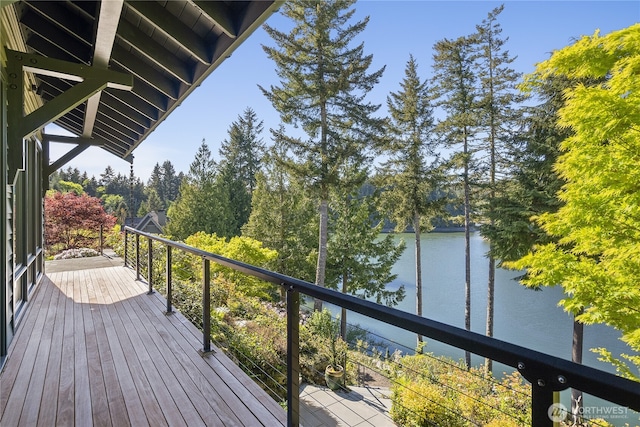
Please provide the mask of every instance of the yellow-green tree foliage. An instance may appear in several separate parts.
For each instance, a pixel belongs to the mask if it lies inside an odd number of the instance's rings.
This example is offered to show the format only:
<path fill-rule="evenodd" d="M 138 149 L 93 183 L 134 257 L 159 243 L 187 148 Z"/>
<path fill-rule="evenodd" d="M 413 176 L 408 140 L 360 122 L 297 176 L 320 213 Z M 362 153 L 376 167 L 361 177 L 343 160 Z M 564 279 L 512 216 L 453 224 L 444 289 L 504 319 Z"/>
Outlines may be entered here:
<path fill-rule="evenodd" d="M 562 75 L 576 79 L 597 78 L 603 83 L 590 86 L 579 84 L 565 91 L 566 104 L 560 111 L 559 125 L 572 128 L 575 133 L 563 142 L 556 168 L 566 182 L 558 195 L 565 204 L 557 213 L 544 214 L 537 219 L 546 232 L 558 238 L 558 243 L 538 246 L 535 250 L 510 266 L 517 268 L 526 268 L 528 273 L 523 283 L 529 286 L 562 286 L 567 297 L 560 302 L 566 310 L 575 314 L 584 309 L 577 319 L 586 324 L 605 323 L 621 331 L 623 340 L 635 351 L 640 351 L 640 79 L 640 23 L 602 36 L 597 32 L 591 36 L 584 36 L 572 45 L 555 52 L 547 61 L 538 64 L 536 71 L 526 79 L 525 86 L 531 87 L 551 75 Z M 599 349 L 601 355 L 616 365 L 620 374 L 638 379 L 638 375 L 632 368 L 614 359 L 606 349 Z M 640 367 L 640 357 L 626 354 L 626 358 Z"/>
<path fill-rule="evenodd" d="M 233 260 L 259 267 L 263 267 L 273 261 L 278 256 L 277 251 L 263 247 L 262 242 L 246 237 L 234 237 L 230 239 L 219 237 L 215 234 L 208 234 L 204 232 L 198 232 L 185 239 L 185 244 Z M 278 295 L 277 285 L 272 284 L 216 263 L 211 261 L 210 266 L 211 275 L 215 283 L 220 284 L 224 283 L 228 286 L 232 286 L 243 294 L 250 296 L 256 296 L 262 299 L 271 300 L 277 299 Z M 190 277 L 198 282 L 202 281 L 202 260 L 194 256 L 194 258 L 185 258 L 186 264 L 182 266 L 182 272 L 189 272 Z M 229 295 L 231 292 L 228 288 L 225 294 Z"/>
<path fill-rule="evenodd" d="M 423 426 L 464 427 L 473 425 L 511 427 L 531 425 L 531 402 L 530 387 L 517 372 L 507 375 L 501 380 L 483 374 L 483 370 L 474 368 L 467 370 L 465 365 L 443 357 L 435 357 L 431 354 L 423 355 L 404 356 L 393 373 L 392 400 L 391 417 L 396 424 L 404 426 Z"/>

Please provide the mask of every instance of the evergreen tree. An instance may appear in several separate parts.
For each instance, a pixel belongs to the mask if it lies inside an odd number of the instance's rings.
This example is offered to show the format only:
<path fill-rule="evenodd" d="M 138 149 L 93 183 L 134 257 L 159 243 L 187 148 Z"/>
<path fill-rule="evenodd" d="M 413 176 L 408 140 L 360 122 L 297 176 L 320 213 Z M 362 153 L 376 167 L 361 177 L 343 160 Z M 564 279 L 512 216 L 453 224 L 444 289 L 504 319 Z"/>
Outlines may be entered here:
<path fill-rule="evenodd" d="M 99 185 L 97 181 L 93 175 L 91 178 L 87 178 L 86 172 L 83 174 L 83 178 L 82 185 L 85 191 L 89 196 L 93 197 L 97 197 L 98 195 L 98 191 Z"/>
<path fill-rule="evenodd" d="M 227 200 L 223 195 L 220 189 L 216 184 L 216 164 L 204 139 L 190 167 L 187 177 L 183 180 L 178 198 L 170 207 L 167 213 L 169 221 L 165 229 L 165 233 L 177 239 L 181 240 L 199 231 L 209 234 L 214 233 L 220 237 L 228 237 L 232 235 L 230 221 L 231 215 Z"/>
<path fill-rule="evenodd" d="M 379 175 L 382 179 L 378 185 L 386 189 L 382 194 L 382 202 L 385 211 L 391 212 L 392 220 L 397 224 L 396 231 L 403 232 L 409 225 L 413 229 L 415 240 L 416 314 L 422 316 L 422 300 L 421 232 L 431 227 L 430 220 L 441 211 L 442 204 L 430 197 L 437 190 L 438 178 L 436 157 L 437 141 L 433 136 L 434 123 L 429 90 L 426 81 L 421 82 L 417 72 L 417 64 L 412 55 L 405 69 L 405 75 L 399 92 L 391 93 L 387 98 L 387 104 L 390 115 L 388 129 L 389 142 L 383 147 L 383 154 L 388 155 L 388 160 L 383 162 Z M 422 341 L 422 335 L 417 335 L 418 347 Z"/>
<path fill-rule="evenodd" d="M 256 186 L 252 198 L 252 210 L 249 220 L 242 229 L 243 235 L 261 241 L 265 247 L 277 250 L 278 256 L 272 267 L 276 272 L 313 282 L 317 241 L 317 218 L 315 204 L 299 181 L 291 177 L 286 168 L 280 167 L 286 152 L 277 141 L 264 158 L 262 171 L 256 175 Z"/>
<path fill-rule="evenodd" d="M 165 209 L 174 201 L 177 199 L 181 182 L 183 177 L 182 173 L 176 174 L 175 169 L 170 160 L 167 160 L 163 162 L 161 169 L 161 199 L 164 205 Z M 160 193 L 158 193 L 159 197 Z"/>
<path fill-rule="evenodd" d="M 255 112 L 252 108 L 247 107 L 241 116 L 240 114 L 237 120 L 232 123 L 228 132 L 229 136 L 228 140 L 223 141 L 219 152 L 221 157 L 221 168 L 227 167 L 232 168 L 237 179 L 243 183 L 249 193 L 251 193 L 255 187 L 255 175 L 260 170 L 262 157 L 264 154 L 265 147 L 261 135 L 263 128 L 263 121 L 259 121 Z"/>
<path fill-rule="evenodd" d="M 161 202 L 161 205 L 154 202 L 156 209 L 151 210 L 166 210 L 172 202 L 178 198 L 178 194 L 180 190 L 180 183 L 182 180 L 182 175 L 177 175 L 174 167 L 170 160 L 165 160 L 163 164 L 156 163 L 151 172 L 147 186 L 149 189 L 153 189 Z"/>
<path fill-rule="evenodd" d="M 472 36 L 475 42 L 477 71 L 479 84 L 478 110 L 477 114 L 480 121 L 480 136 L 482 147 L 488 158 L 484 162 L 489 170 L 485 193 L 487 202 L 485 215 L 489 222 L 481 228 L 481 233 L 486 236 L 484 229 L 494 227 L 494 209 L 499 187 L 504 185 L 499 176 L 508 178 L 511 161 L 508 157 L 509 147 L 513 140 L 513 133 L 519 123 L 520 111 L 517 105 L 523 100 L 516 87 L 521 75 L 510 68 L 510 64 L 515 60 L 504 47 L 508 39 L 501 37 L 502 29 L 497 20 L 505 6 L 501 5 L 489 13 L 487 18 L 476 28 L 477 32 Z M 495 254 L 491 248 L 493 244 L 489 239 L 490 248 L 488 254 L 489 265 L 488 272 L 487 303 L 486 336 L 493 336 L 495 272 L 496 266 Z M 490 372 L 492 368 L 492 362 L 488 357 L 485 361 L 485 371 Z"/>
<path fill-rule="evenodd" d="M 156 194 L 162 203 L 162 207 L 154 210 L 166 210 L 171 203 L 178 197 L 180 185 L 182 179 L 182 175 L 176 175 L 174 167 L 170 160 L 166 160 L 161 166 L 158 162 L 155 164 L 147 184 L 147 187 L 154 190 Z"/>
<path fill-rule="evenodd" d="M 444 111 L 445 116 L 437 125 L 437 131 L 448 147 L 455 150 L 449 162 L 450 166 L 455 174 L 454 183 L 462 186 L 462 202 L 464 209 L 465 257 L 465 329 L 471 330 L 471 267 L 470 240 L 472 201 L 472 187 L 475 172 L 477 168 L 473 157 L 475 150 L 475 135 L 478 120 L 475 114 L 477 101 L 476 78 L 473 72 L 472 42 L 468 37 L 461 37 L 455 40 L 442 39 L 434 44 L 433 84 L 438 106 Z M 470 352 L 465 352 L 466 367 L 470 369 Z"/>
<path fill-rule="evenodd" d="M 137 214 L 138 217 L 142 217 L 148 213 L 154 211 L 158 212 L 164 210 L 164 204 L 158 195 L 155 189 L 151 187 L 147 187 L 145 190 L 146 200 L 145 202 L 141 204 Z"/>
<path fill-rule="evenodd" d="M 163 175 L 162 169 L 159 163 L 155 163 L 154 167 L 147 183 L 147 191 L 154 191 L 161 201 L 164 201 L 164 196 Z"/>
<path fill-rule="evenodd" d="M 397 305 L 405 296 L 404 286 L 400 286 L 397 290 L 388 290 L 387 285 L 395 279 L 396 275 L 390 272 L 406 247 L 403 241 L 396 246 L 392 233 L 380 238 L 384 221 L 376 217 L 377 201 L 376 195 L 359 197 L 357 192 L 340 187 L 333 194 L 330 213 L 330 228 L 331 232 L 328 243 L 327 279 L 326 286 L 338 290 L 344 293 L 375 300 L 378 304 Z M 347 326 L 347 310 L 342 308 L 340 317 L 342 338 L 346 340 Z"/>
<path fill-rule="evenodd" d="M 82 184 L 82 177 L 79 168 L 73 168 L 69 166 L 66 170 L 60 170 L 59 173 L 60 179 L 62 180 L 79 184 Z"/>
<path fill-rule="evenodd" d="M 294 27 L 290 32 L 282 32 L 266 24 L 265 28 L 278 47 L 263 47 L 269 57 L 274 60 L 281 84 L 262 90 L 280 114 L 284 123 L 302 127 L 308 138 L 292 138 L 283 133 L 279 135 L 296 158 L 285 164 L 292 173 L 309 183 L 319 202 L 319 244 L 315 283 L 324 287 L 327 259 L 328 221 L 328 206 L 330 191 L 345 178 L 340 175 L 341 168 L 348 162 L 364 163 L 368 146 L 382 133 L 382 121 L 372 116 L 380 106 L 365 102 L 365 97 L 378 81 L 385 68 L 369 73 L 373 56 L 364 54 L 364 44 L 353 46 L 354 38 L 365 29 L 369 18 L 351 24 L 355 9 L 351 8 L 356 0 L 309 1 L 298 0 L 284 3 L 281 12 L 293 21 Z M 321 301 L 316 301 L 315 309 L 321 309 Z"/>
<path fill-rule="evenodd" d="M 115 172 L 111 166 L 107 166 L 104 171 L 100 176 L 100 180 L 99 182 L 101 186 L 107 187 L 112 182 L 115 177 Z"/>
<path fill-rule="evenodd" d="M 223 141 L 219 152 L 221 157 L 219 178 L 221 186 L 225 188 L 229 198 L 229 203 L 233 210 L 234 223 L 233 228 L 233 235 L 239 235 L 242 226 L 248 221 L 251 210 L 251 195 L 255 187 L 255 174 L 259 169 L 264 150 L 264 144 L 260 137 L 263 127 L 263 122 L 257 120 L 257 116 L 251 108 L 247 108 L 237 121 L 232 123 L 228 132 L 229 136 L 228 140 Z"/>

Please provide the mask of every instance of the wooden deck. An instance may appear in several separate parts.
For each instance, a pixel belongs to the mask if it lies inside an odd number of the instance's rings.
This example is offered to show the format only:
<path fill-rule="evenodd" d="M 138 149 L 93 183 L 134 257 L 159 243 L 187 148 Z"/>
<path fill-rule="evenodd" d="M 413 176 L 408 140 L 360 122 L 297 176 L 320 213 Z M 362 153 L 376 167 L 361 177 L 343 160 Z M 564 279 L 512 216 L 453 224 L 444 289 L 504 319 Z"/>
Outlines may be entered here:
<path fill-rule="evenodd" d="M 12 343 L 6 364 L 0 376 L 0 426 L 144 426 L 269 426 L 286 425 L 286 412 L 219 350 L 203 358 L 198 352 L 202 345 L 201 333 L 180 314 L 164 315 L 164 299 L 157 294 L 146 295 L 146 284 L 135 281 L 135 274 L 124 266 L 53 273 L 44 278 Z"/>

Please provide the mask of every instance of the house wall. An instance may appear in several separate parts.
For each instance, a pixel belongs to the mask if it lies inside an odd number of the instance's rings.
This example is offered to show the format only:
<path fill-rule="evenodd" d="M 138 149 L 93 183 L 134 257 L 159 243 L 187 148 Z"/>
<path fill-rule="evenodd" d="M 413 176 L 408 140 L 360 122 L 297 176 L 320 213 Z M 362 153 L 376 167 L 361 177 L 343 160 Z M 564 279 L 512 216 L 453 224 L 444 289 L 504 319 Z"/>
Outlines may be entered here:
<path fill-rule="evenodd" d="M 11 331 L 9 328 L 10 320 L 8 313 L 8 301 L 7 296 L 12 288 L 12 280 L 13 274 L 11 266 L 11 246 L 8 233 L 7 231 L 12 229 L 12 223 L 8 215 L 8 211 L 7 207 L 10 202 L 7 192 L 7 143 L 6 120 L 7 116 L 6 95 L 6 83 L 7 79 L 5 66 L 4 49 L 0 43 L 0 163 L 0 210 L 2 221 L 0 225 L 0 259 L 2 263 L 2 284 L 0 287 L 0 366 L 2 366 L 5 358 Z"/>
<path fill-rule="evenodd" d="M 25 88 L 8 88 L 5 47 L 12 47 L 19 42 L 19 37 L 11 29 L 17 25 L 17 18 L 12 7 L 5 7 L 1 9 L 0 44 L 0 210 L 2 221 L 0 225 L 0 259 L 2 263 L 2 284 L 0 288 L 0 368 L 3 364 L 14 334 L 24 316 L 30 298 L 44 274 L 43 225 L 43 172 L 42 144 L 34 137 L 21 141 L 8 141 L 8 90 L 25 90 Z M 23 167 L 13 176 L 9 176 L 8 163 L 8 149 L 9 145 L 23 151 Z M 25 114 L 35 110 L 40 104 L 32 92 L 26 91 L 25 105 L 10 107 L 23 109 Z M 32 75 L 25 79 L 25 87 L 32 85 Z"/>

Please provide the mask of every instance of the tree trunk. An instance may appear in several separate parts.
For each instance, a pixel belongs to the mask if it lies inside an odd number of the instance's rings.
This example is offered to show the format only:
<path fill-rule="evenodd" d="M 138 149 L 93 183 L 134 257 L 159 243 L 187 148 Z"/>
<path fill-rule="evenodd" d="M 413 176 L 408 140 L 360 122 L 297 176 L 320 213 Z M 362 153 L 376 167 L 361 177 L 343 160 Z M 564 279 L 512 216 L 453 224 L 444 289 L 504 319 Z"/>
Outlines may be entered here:
<path fill-rule="evenodd" d="M 487 313 L 486 332 L 486 336 L 491 337 L 493 336 L 494 322 L 494 299 L 495 277 L 495 260 L 493 256 L 489 254 L 489 264 L 487 302 Z M 485 362 L 485 373 L 489 375 L 492 371 L 492 360 L 486 357 Z"/>
<path fill-rule="evenodd" d="M 422 276 L 421 272 L 422 268 L 421 263 L 421 241 L 420 218 L 418 213 L 414 211 L 413 225 L 414 229 L 415 243 L 416 289 L 416 315 L 421 316 L 423 315 L 422 309 L 423 305 L 422 296 Z M 419 333 L 417 336 L 417 348 L 422 349 L 423 337 Z"/>
<path fill-rule="evenodd" d="M 319 245 L 315 284 L 324 287 L 327 256 L 328 225 L 328 201 L 326 197 L 323 197 L 320 203 Z M 316 298 L 314 301 L 314 311 L 322 311 L 323 301 Z"/>
<path fill-rule="evenodd" d="M 470 242 L 470 200 L 468 184 L 465 184 L 465 192 L 464 213 L 465 217 L 464 221 L 465 243 L 465 328 L 467 331 L 471 331 L 471 265 Z M 471 355 L 469 351 L 465 351 L 465 364 L 468 371 L 471 367 Z M 464 168 L 469 168 L 466 164 Z M 465 172 L 466 177 L 467 172 Z"/>
<path fill-rule="evenodd" d="M 572 361 L 576 363 L 582 364 L 583 347 L 584 331 L 583 324 L 575 320 L 575 316 L 582 314 L 582 310 L 574 316 L 573 329 L 572 352 Z M 582 391 L 575 389 L 571 389 L 571 411 L 573 418 L 574 425 L 579 425 L 582 419 L 581 414 L 583 405 L 582 398 Z"/>
<path fill-rule="evenodd" d="M 470 200 L 469 166 L 468 151 L 467 129 L 465 127 L 464 148 L 465 157 L 464 168 L 464 218 L 465 240 L 465 329 L 471 331 L 471 264 L 470 241 L 470 229 L 471 225 L 470 214 L 471 211 Z M 465 351 L 465 363 L 468 370 L 471 368 L 471 357 L 469 351 Z"/>
<path fill-rule="evenodd" d="M 342 307 L 341 309 L 340 328 L 340 333 L 342 338 L 346 343 L 347 339 L 347 312 L 346 308 Z M 343 273 L 342 288 L 342 293 L 345 294 L 347 293 L 347 275 Z"/>

